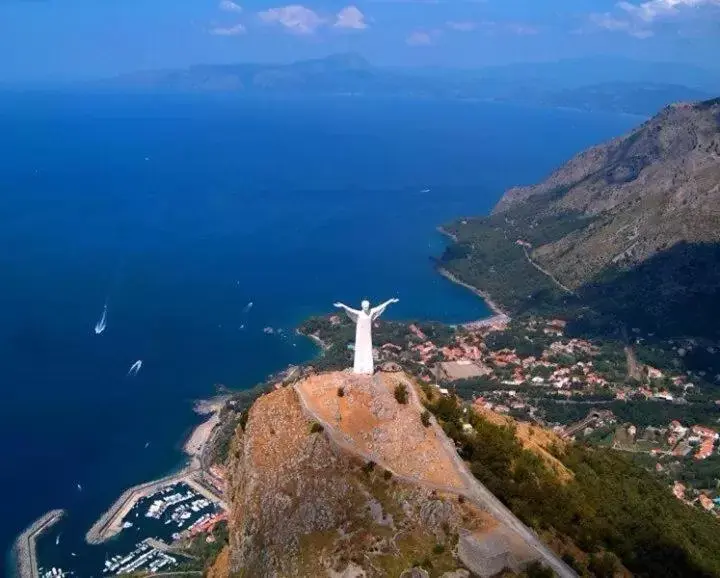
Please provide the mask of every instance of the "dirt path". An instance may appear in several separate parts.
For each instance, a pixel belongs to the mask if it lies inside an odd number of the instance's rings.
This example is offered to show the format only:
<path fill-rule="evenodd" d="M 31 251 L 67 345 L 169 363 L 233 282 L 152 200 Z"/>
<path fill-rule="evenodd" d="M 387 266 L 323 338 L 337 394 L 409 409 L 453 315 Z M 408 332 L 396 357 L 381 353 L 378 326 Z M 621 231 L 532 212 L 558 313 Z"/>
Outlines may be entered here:
<path fill-rule="evenodd" d="M 626 356 L 627 370 L 627 374 L 629 378 L 634 379 L 640 382 L 643 380 L 642 369 L 641 365 L 638 361 L 634 350 L 632 346 L 629 345 L 624 348 Z"/>
<path fill-rule="evenodd" d="M 534 267 L 549 278 L 560 288 L 569 294 L 575 295 L 575 293 L 561 282 L 551 273 L 542 267 L 532 259 L 526 247 L 522 246 L 523 250 L 527 260 Z"/>

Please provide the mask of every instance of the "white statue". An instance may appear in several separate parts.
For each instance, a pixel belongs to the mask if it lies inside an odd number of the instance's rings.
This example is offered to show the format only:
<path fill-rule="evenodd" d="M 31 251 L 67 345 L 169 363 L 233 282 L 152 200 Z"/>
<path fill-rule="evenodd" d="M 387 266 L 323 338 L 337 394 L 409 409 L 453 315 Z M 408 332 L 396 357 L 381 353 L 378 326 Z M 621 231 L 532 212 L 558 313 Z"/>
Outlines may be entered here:
<path fill-rule="evenodd" d="M 374 308 L 370 309 L 370 303 L 366 300 L 362 301 L 360 311 L 353 309 L 342 303 L 335 303 L 334 306 L 345 310 L 350 319 L 356 322 L 356 334 L 354 350 L 354 361 L 353 372 L 356 374 L 367 374 L 372 375 L 374 371 L 371 330 L 372 330 L 372 324 L 385 310 L 390 304 L 397 303 L 398 299 L 393 298 Z"/>

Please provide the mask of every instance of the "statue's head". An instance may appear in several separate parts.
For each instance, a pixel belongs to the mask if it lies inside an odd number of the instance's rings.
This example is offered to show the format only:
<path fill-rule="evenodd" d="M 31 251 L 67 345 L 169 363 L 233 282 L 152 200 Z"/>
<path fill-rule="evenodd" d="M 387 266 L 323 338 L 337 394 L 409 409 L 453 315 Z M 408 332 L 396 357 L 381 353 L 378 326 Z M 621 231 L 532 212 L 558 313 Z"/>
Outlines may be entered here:
<path fill-rule="evenodd" d="M 367 312 L 369 310 L 370 306 L 370 302 L 367 300 L 363 300 L 361 303 L 361 307 L 363 311 Z"/>

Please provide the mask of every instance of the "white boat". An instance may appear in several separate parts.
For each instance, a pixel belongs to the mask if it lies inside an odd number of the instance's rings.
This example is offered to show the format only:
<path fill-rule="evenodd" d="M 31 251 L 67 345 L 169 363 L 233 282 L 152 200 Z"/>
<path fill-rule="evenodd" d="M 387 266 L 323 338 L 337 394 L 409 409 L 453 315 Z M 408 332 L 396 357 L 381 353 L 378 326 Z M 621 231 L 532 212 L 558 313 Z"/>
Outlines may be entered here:
<path fill-rule="evenodd" d="M 137 375 L 141 368 L 143 363 L 142 360 L 138 360 L 132 364 L 129 370 L 127 375 L 129 376 L 133 376 Z"/>
<path fill-rule="evenodd" d="M 107 304 L 105 304 L 102 315 L 100 319 L 96 324 L 94 329 L 95 333 L 99 335 L 99 334 L 103 333 L 106 328 L 107 324 Z"/>
<path fill-rule="evenodd" d="M 58 534 L 56 538 L 55 544 L 58 545 L 59 545 L 60 541 L 60 534 Z"/>
<path fill-rule="evenodd" d="M 249 312 L 252 307 L 253 307 L 254 303 L 251 301 L 244 307 L 243 312 L 245 313 Z"/>

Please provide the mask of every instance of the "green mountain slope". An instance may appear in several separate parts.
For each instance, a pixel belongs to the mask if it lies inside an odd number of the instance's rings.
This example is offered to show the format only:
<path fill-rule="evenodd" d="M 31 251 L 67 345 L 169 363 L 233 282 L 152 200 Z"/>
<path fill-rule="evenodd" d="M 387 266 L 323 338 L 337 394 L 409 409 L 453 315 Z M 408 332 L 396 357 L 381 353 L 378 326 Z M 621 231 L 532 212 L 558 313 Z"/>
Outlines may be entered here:
<path fill-rule="evenodd" d="M 442 266 L 490 294 L 515 313 L 528 309 L 566 310 L 586 307 L 624 324 L 636 324 L 673 333 L 720 335 L 711 314 L 720 292 L 720 100 L 673 105 L 625 136 L 582 152 L 536 186 L 513 188 L 505 193 L 491 216 L 457 222 L 445 227 L 458 241 L 443 255 Z"/>

